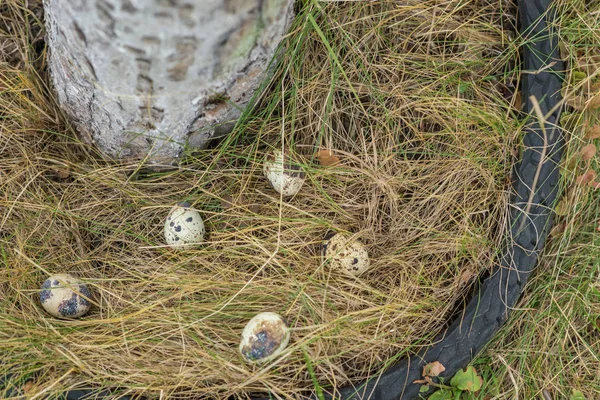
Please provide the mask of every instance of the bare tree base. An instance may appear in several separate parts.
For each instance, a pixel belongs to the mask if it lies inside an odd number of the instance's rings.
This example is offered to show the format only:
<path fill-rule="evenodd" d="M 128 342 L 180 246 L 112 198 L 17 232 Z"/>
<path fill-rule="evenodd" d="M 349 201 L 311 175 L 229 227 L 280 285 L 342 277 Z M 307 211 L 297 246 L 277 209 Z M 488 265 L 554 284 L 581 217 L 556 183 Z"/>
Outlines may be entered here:
<path fill-rule="evenodd" d="M 285 33 L 293 13 L 293 0 L 206 0 L 190 2 L 170 0 L 44 0 L 50 71 L 59 102 L 85 142 L 94 144 L 111 157 L 144 159 L 151 164 L 175 164 L 185 148 L 203 148 L 213 137 L 225 135 L 230 132 L 239 116 L 264 78 L 264 74 L 278 44 Z"/>

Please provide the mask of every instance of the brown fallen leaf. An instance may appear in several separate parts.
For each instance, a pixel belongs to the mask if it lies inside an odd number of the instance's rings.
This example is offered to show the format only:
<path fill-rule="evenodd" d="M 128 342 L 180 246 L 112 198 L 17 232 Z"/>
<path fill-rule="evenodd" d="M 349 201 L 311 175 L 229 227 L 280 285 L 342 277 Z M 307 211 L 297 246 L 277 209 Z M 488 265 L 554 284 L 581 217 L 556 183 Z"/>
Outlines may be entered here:
<path fill-rule="evenodd" d="M 586 185 L 591 187 L 595 189 L 600 189 L 600 183 L 595 180 L 597 175 L 595 171 L 590 169 L 576 179 L 576 182 L 581 185 Z"/>
<path fill-rule="evenodd" d="M 53 173 L 55 177 L 61 180 L 67 179 L 71 174 L 71 173 L 68 167 L 57 167 L 52 169 L 52 173 Z"/>
<path fill-rule="evenodd" d="M 590 109 L 595 109 L 600 108 L 600 95 L 597 95 L 590 99 L 588 106 Z"/>
<path fill-rule="evenodd" d="M 560 236 L 565 232 L 566 228 L 566 224 L 564 223 L 560 223 L 554 225 L 549 234 L 550 237 L 554 238 Z"/>
<path fill-rule="evenodd" d="M 588 185 L 595 181 L 596 176 L 596 172 L 594 170 L 590 169 L 585 172 L 585 173 L 581 175 L 576 178 L 576 183 L 580 185 Z"/>
<path fill-rule="evenodd" d="M 476 274 L 473 270 L 469 268 L 470 269 L 465 269 L 461 274 L 459 278 L 459 286 L 463 286 L 469 283 L 474 278 Z"/>
<path fill-rule="evenodd" d="M 595 125 L 591 127 L 589 127 L 586 131 L 585 139 L 596 139 L 600 138 L 600 125 Z"/>
<path fill-rule="evenodd" d="M 423 376 L 426 377 L 436 377 L 440 374 L 446 370 L 446 368 L 439 362 L 438 361 L 434 361 L 425 365 L 423 369 Z"/>
<path fill-rule="evenodd" d="M 566 104 L 568 105 L 574 109 L 579 111 L 583 111 L 586 107 L 586 100 L 584 96 L 578 95 L 570 94 L 563 90 L 562 94 L 564 99 L 565 99 Z"/>
<path fill-rule="evenodd" d="M 593 144 L 589 144 L 585 146 L 581 149 L 582 160 L 586 161 L 591 160 L 595 155 L 597 150 L 595 145 Z"/>
<path fill-rule="evenodd" d="M 26 382 L 25 383 L 23 386 L 23 391 L 26 395 L 27 394 L 30 392 L 34 385 L 34 382 L 31 380 L 30 380 Z"/>
<path fill-rule="evenodd" d="M 261 212 L 262 206 L 259 204 L 253 204 L 249 205 L 248 209 L 251 213 L 258 214 Z"/>
<path fill-rule="evenodd" d="M 413 384 L 429 384 L 433 383 L 433 382 L 430 377 L 426 376 L 421 380 L 417 380 L 413 381 Z"/>
<path fill-rule="evenodd" d="M 317 159 L 318 159 L 320 164 L 325 167 L 334 165 L 340 162 L 340 159 L 330 150 L 324 150 L 317 151 L 316 155 Z"/>

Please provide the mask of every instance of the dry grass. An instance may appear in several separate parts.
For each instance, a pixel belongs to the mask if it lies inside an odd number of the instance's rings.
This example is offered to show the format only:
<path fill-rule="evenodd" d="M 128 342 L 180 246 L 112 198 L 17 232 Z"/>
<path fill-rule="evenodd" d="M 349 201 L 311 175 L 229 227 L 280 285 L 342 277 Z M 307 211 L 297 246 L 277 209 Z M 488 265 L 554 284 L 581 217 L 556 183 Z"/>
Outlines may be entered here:
<path fill-rule="evenodd" d="M 75 385 L 121 387 L 125 392 L 155 396 L 223 398 L 268 390 L 284 399 L 313 387 L 313 377 L 326 389 L 377 374 L 399 355 L 431 342 L 478 275 L 492 266 L 507 207 L 507 180 L 515 140 L 521 129 L 510 109 L 517 72 L 512 70 L 517 55 L 511 16 L 514 6 L 504 10 L 498 1 L 418 1 L 300 5 L 284 56 L 254 112 L 246 114 L 233 136 L 213 149 L 194 154 L 177 170 L 151 172 L 137 164 L 109 161 L 80 143 L 63 123 L 47 85 L 43 49 L 39 45 L 39 1 L 21 9 L 17 1 L 4 1 L 2 5 L 2 47 L 13 49 L 0 66 L 0 205 L 1 209 L 0 374 L 12 371 L 14 384 L 36 376 L 27 393 L 57 394 Z M 293 329 L 291 345 L 281 358 L 261 368 L 245 365 L 237 352 L 240 332 L 249 317 L 266 310 L 283 314 Z M 48 273 L 69 272 L 84 279 L 96 293 L 91 314 L 78 321 L 60 321 L 45 314 L 38 303 L 38 288 Z M 366 244 L 374 264 L 359 280 L 339 274 L 321 263 L 318 244 L 329 229 L 351 232 Z M 283 202 L 260 175 L 265 151 L 274 146 L 294 149 L 302 158 L 309 178 L 298 196 Z M 202 211 L 210 235 L 206 244 L 195 249 L 175 251 L 163 246 L 162 223 L 171 205 L 184 199 Z M 338 166 L 323 168 L 312 156 L 318 148 L 330 148 L 342 160 Z"/>

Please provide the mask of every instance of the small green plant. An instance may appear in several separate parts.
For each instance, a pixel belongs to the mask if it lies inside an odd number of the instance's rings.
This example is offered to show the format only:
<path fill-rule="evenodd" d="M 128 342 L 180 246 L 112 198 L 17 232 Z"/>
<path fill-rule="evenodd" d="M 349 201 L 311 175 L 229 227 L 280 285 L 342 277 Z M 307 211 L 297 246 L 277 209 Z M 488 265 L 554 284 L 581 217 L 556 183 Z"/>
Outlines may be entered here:
<path fill-rule="evenodd" d="M 577 390 L 574 389 L 569 399 L 570 400 L 586 400 L 585 396 L 584 395 L 581 391 Z"/>
<path fill-rule="evenodd" d="M 431 379 L 432 376 L 437 376 L 438 374 L 428 374 L 429 369 L 426 366 L 424 370 L 424 376 L 427 383 L 421 388 L 421 392 L 429 391 L 431 385 L 440 389 L 428 396 L 428 400 L 456 400 L 472 398 L 471 394 L 479 391 L 483 384 L 483 380 L 477 373 L 474 367 L 470 366 L 463 370 L 459 370 L 450 381 L 448 386 L 440 379 L 441 383 L 434 383 Z"/>

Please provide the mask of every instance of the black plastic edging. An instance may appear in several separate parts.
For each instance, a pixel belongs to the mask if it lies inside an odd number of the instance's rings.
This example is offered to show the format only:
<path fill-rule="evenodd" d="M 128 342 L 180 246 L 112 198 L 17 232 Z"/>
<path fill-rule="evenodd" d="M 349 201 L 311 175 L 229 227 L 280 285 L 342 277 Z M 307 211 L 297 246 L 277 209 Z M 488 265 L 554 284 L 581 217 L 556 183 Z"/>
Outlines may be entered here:
<path fill-rule="evenodd" d="M 558 124 L 561 107 L 556 107 L 561 101 L 562 73 L 564 65 L 559 55 L 557 37 L 550 27 L 555 14 L 549 11 L 552 0 L 520 0 L 519 7 L 521 34 L 524 39 L 523 56 L 522 98 L 526 100 L 523 111 L 531 115 L 532 122 L 525 131 L 521 161 L 514 168 L 513 196 L 511 200 L 510 215 L 511 226 L 506 245 L 499 260 L 500 265 L 482 284 L 461 314 L 437 340 L 436 344 L 416 355 L 410 356 L 377 377 L 352 387 L 344 387 L 331 394 L 325 394 L 325 399 L 364 400 L 379 400 L 418 399 L 421 386 L 412 382 L 421 379 L 423 365 L 438 360 L 447 370 L 440 376 L 447 379 L 466 366 L 491 339 L 503 324 L 519 298 L 527 281 L 535 266 L 552 224 L 552 208 L 558 192 L 559 174 L 558 166 L 563 152 L 564 139 Z M 120 396 L 109 389 L 82 389 L 69 391 L 65 394 L 66 400 L 82 400 L 88 398 L 118 397 L 123 400 L 130 400 L 132 396 Z M 542 127 L 535 115 L 530 96 L 537 98 L 542 114 L 547 117 Z M 306 399 L 318 400 L 317 394 L 311 394 Z M 0 377 L 0 387 L 6 382 L 8 377 Z M 8 397 L 14 392 L 9 390 Z M 252 400 L 267 400 L 256 398 Z"/>

